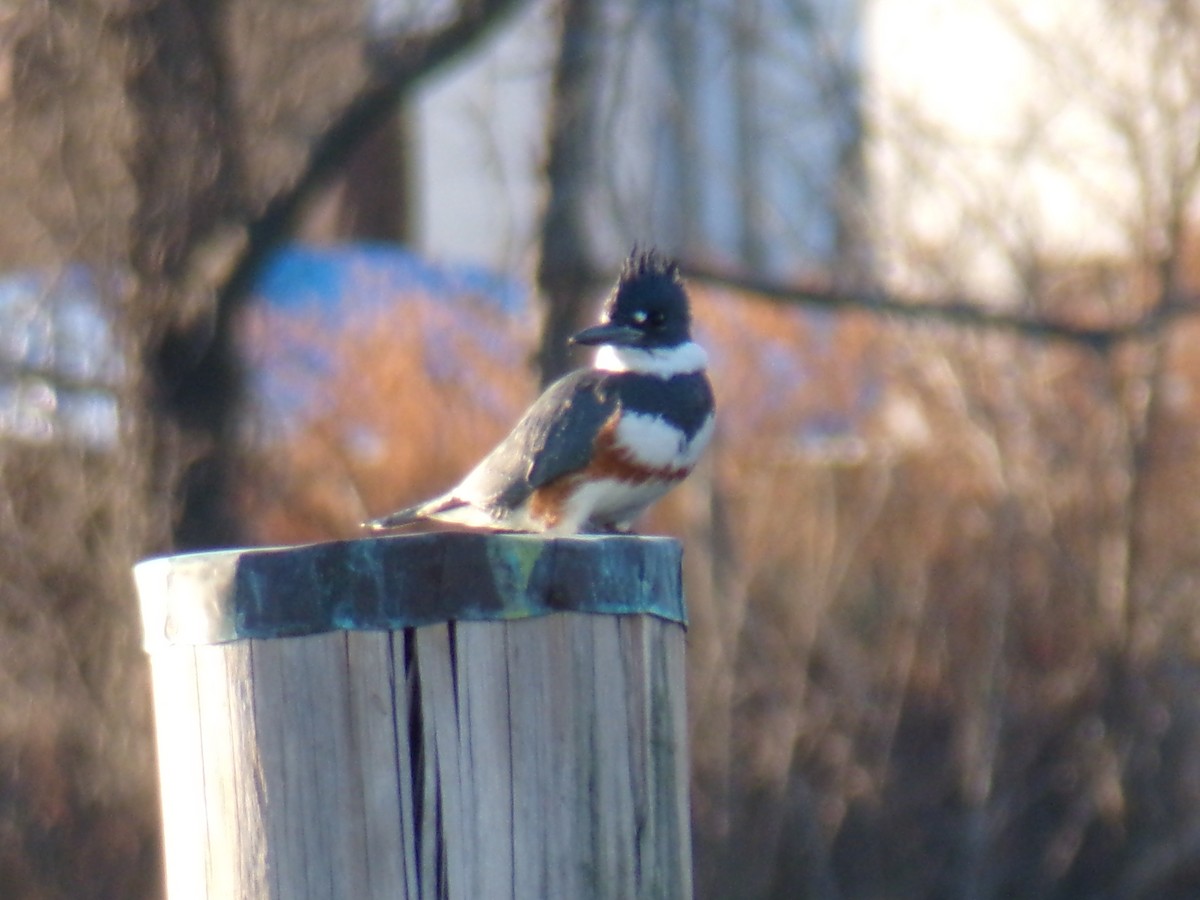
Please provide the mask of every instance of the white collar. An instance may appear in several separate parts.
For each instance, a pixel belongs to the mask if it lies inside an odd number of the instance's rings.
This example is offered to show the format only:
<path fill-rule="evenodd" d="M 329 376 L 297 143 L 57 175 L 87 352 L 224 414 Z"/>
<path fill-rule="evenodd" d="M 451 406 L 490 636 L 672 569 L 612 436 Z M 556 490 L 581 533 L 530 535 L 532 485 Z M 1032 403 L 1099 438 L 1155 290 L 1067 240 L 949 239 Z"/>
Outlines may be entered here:
<path fill-rule="evenodd" d="M 689 341 L 674 347 L 657 349 L 646 349 L 609 345 L 600 346 L 595 355 L 593 367 L 602 371 L 647 374 L 667 378 L 677 375 L 703 371 L 707 364 L 707 354 L 699 344 Z"/>

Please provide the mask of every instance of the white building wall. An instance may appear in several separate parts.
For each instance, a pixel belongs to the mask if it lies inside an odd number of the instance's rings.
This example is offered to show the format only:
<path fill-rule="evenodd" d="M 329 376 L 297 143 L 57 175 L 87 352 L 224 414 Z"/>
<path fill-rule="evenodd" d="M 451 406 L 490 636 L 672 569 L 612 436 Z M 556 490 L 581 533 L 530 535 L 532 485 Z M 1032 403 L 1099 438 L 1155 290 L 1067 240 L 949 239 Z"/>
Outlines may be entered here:
<path fill-rule="evenodd" d="M 857 4 L 850 0 L 619 0 L 603 4 L 606 79 L 598 102 L 603 166 L 592 175 L 591 235 L 597 260 L 624 254 L 635 241 L 735 262 L 741 260 L 782 275 L 824 268 L 837 250 L 838 180 L 848 144 L 858 142 L 857 83 L 858 53 Z M 485 52 L 471 57 L 421 92 L 417 106 L 421 249 L 434 257 L 482 261 L 504 269 L 528 271 L 536 244 L 546 104 L 556 39 L 552 1 L 537 0 Z"/>
<path fill-rule="evenodd" d="M 959 289 L 1000 299 L 1021 296 L 1024 273 L 1039 262 L 1145 259 L 1161 251 L 1161 227 L 1169 212 L 1172 174 L 1182 169 L 1170 144 L 1200 138 L 1199 60 L 1172 56 L 1172 39 L 1149 24 L 1163 4 L 1116 4 L 1087 0 L 872 0 L 866 8 L 867 112 L 875 248 L 887 283 L 905 290 Z"/>

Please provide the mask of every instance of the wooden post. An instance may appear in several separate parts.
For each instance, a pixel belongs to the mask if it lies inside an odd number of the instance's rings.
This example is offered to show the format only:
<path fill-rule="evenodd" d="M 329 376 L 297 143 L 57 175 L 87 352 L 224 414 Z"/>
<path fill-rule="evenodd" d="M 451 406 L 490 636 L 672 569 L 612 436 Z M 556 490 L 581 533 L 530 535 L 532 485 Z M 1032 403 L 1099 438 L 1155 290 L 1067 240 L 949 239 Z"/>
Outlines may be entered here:
<path fill-rule="evenodd" d="M 528 898 L 686 898 L 692 896 L 679 545 L 670 539 L 615 536 L 548 539 L 530 535 L 441 533 L 408 535 L 280 549 L 215 552 L 148 560 L 135 569 L 153 675 L 170 899 L 398 898 L 409 900 Z"/>

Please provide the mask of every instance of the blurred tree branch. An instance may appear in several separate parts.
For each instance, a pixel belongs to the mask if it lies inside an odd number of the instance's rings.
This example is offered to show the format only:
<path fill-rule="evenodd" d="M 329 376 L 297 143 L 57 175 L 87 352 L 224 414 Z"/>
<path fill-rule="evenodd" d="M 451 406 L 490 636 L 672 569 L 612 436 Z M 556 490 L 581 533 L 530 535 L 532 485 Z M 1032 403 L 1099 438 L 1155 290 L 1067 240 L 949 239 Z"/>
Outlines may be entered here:
<path fill-rule="evenodd" d="M 1200 314 L 1200 294 L 1193 292 L 1165 293 L 1156 304 L 1138 315 L 1106 325 L 1087 325 L 1022 313 L 992 308 L 965 297 L 933 298 L 907 298 L 880 290 L 845 290 L 821 284 L 791 284 L 755 275 L 684 261 L 682 267 L 689 280 L 712 287 L 753 293 L 783 305 L 803 306 L 830 311 L 859 311 L 904 319 L 1016 334 L 1035 339 L 1073 343 L 1104 351 L 1128 340 L 1152 336 L 1179 317 Z"/>
<path fill-rule="evenodd" d="M 479 44 L 522 0 L 460 0 L 452 14 L 432 25 L 415 27 L 402 21 L 387 34 L 364 37 L 362 53 L 368 64 L 363 82 L 338 106 L 332 108 L 324 124 L 306 144 L 304 160 L 290 177 L 274 171 L 275 185 L 243 173 L 243 208 L 213 236 L 206 236 L 192 243 L 193 257 L 203 257 L 210 244 L 216 246 L 217 264 L 203 266 L 216 303 L 194 322 L 167 334 L 158 358 L 169 400 L 167 406 L 189 430 L 199 435 L 208 457 L 190 467 L 183 485 L 183 510 L 174 534 L 178 545 L 196 547 L 238 543 L 237 524 L 229 520 L 227 494 L 237 404 L 236 397 L 241 378 L 231 336 L 233 312 L 241 305 L 265 256 L 291 233 L 314 194 L 344 167 L 350 156 L 386 122 L 404 96 L 421 78 Z M 248 148 L 234 146 L 232 155 L 244 154 Z M 227 240 L 230 230 L 238 237 Z"/>
<path fill-rule="evenodd" d="M 238 298 L 243 292 L 262 256 L 293 228 L 296 217 L 314 193 L 333 174 L 337 172 L 363 140 L 373 133 L 394 111 L 406 92 L 419 80 L 476 46 L 510 13 L 521 5 L 525 0 L 461 0 L 453 17 L 423 31 L 400 28 L 368 40 L 364 52 L 369 65 L 369 80 L 313 142 L 308 162 L 291 188 L 274 199 L 250 226 L 250 242 L 223 293 L 225 298 Z"/>

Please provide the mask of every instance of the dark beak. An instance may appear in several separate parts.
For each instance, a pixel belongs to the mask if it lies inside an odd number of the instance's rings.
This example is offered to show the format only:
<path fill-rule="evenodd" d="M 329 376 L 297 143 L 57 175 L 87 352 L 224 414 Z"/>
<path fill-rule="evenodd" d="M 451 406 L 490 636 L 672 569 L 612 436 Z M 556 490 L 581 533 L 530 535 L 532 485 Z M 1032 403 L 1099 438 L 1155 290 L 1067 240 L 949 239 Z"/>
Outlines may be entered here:
<path fill-rule="evenodd" d="M 621 346 L 635 346 L 640 344 L 643 335 L 638 329 L 628 326 L 606 323 L 587 328 L 576 334 L 570 339 L 570 343 L 578 345 L 602 345 L 607 344 Z"/>

